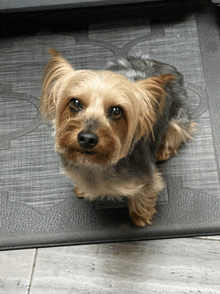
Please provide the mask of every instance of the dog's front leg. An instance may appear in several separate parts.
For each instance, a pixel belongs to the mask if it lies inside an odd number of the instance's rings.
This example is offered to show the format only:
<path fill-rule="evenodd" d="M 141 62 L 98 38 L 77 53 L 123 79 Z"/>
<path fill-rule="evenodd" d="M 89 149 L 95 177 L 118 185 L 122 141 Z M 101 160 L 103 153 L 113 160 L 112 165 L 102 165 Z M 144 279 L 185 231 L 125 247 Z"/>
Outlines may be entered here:
<path fill-rule="evenodd" d="M 156 170 L 154 173 L 152 181 L 141 189 L 139 193 L 133 196 L 129 197 L 128 202 L 129 214 L 132 221 L 135 225 L 141 227 L 145 227 L 147 223 L 148 224 L 151 224 L 152 219 L 155 213 L 157 212 L 155 207 L 158 196 L 160 192 L 164 187 L 164 185 L 162 177 L 160 173 Z"/>

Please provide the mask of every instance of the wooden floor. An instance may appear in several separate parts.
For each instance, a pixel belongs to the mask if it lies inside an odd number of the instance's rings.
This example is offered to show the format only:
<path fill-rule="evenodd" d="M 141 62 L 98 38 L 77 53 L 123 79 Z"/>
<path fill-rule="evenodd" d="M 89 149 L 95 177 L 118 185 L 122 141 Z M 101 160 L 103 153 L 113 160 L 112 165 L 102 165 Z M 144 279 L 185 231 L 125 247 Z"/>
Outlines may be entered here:
<path fill-rule="evenodd" d="M 95 294 L 113 293 L 114 294 L 133 293 L 156 294 L 160 293 L 167 294 L 213 294 L 220 293 L 220 236 L 217 237 L 178 239 L 106 244 L 48 248 L 11 251 L 4 251 L 0 252 L 0 294 L 72 294 L 76 293 Z"/>

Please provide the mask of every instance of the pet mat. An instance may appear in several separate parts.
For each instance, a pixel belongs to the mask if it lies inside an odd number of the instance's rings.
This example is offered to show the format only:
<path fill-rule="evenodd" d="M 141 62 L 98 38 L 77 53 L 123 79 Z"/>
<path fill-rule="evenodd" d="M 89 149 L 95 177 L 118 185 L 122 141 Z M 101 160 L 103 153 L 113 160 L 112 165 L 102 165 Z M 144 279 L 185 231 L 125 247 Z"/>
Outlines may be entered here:
<path fill-rule="evenodd" d="M 13 15 L 13 14 L 2 15 L 1 24 L 4 24 L 4 37 L 0 42 L 1 61 L 0 68 L 0 239 L 0 249 L 23 248 L 60 245 L 96 243 L 217 234 L 220 234 L 220 98 L 220 49 L 219 30 L 215 14 L 209 1 L 202 1 L 198 12 L 195 8 L 183 9 L 182 2 L 174 1 L 169 5 L 162 3 L 108 7 L 98 8 L 93 16 L 84 10 L 57 10 Z M 77 69 L 104 69 L 107 62 L 119 57 L 144 54 L 153 59 L 173 65 L 184 75 L 192 114 L 197 124 L 197 132 L 193 141 L 179 151 L 179 155 L 157 166 L 166 180 L 166 187 L 161 194 L 157 206 L 158 213 L 154 219 L 152 225 L 141 228 L 135 227 L 129 217 L 125 203 L 93 202 L 77 199 L 73 194 L 71 181 L 61 173 L 59 156 L 54 151 L 53 129 L 50 124 L 42 122 L 38 108 L 41 89 L 41 79 L 43 70 L 49 59 L 48 47 L 56 48 Z"/>

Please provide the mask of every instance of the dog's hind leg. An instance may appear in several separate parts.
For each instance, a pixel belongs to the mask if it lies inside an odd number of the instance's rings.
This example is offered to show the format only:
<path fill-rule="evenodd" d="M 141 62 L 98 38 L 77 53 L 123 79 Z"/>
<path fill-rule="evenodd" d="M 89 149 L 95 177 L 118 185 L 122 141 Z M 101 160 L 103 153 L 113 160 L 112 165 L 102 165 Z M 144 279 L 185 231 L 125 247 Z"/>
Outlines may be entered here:
<path fill-rule="evenodd" d="M 195 131 L 195 123 L 185 118 L 176 118 L 171 120 L 167 130 L 163 136 L 159 147 L 157 151 L 156 157 L 158 161 L 162 161 L 170 159 L 169 158 L 177 153 L 181 145 L 186 143 L 187 141 L 191 141 L 193 136 L 193 134 Z"/>

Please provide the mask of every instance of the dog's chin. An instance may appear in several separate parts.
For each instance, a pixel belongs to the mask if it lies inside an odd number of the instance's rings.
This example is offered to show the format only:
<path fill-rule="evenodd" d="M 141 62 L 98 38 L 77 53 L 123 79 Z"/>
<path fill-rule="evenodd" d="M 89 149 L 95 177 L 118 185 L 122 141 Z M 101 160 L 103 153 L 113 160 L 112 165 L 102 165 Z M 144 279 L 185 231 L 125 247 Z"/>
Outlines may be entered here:
<path fill-rule="evenodd" d="M 94 166 L 94 165 L 99 166 L 103 168 L 105 168 L 109 167 L 115 163 L 112 156 L 109 154 L 98 153 L 98 152 L 90 150 L 81 150 L 73 151 L 72 149 L 72 152 L 70 151 L 66 153 L 66 157 L 69 162 L 70 160 L 73 164 L 77 165 Z"/>

